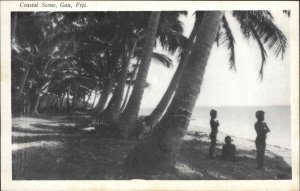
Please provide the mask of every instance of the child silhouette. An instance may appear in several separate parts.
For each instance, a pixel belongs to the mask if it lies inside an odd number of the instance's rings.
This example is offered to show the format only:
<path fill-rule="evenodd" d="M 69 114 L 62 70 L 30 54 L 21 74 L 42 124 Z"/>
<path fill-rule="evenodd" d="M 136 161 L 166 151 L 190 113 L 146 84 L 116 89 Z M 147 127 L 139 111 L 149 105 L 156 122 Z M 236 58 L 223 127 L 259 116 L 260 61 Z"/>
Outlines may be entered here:
<path fill-rule="evenodd" d="M 255 124 L 255 128 L 257 135 L 255 142 L 256 146 L 257 153 L 256 157 L 257 163 L 257 168 L 259 169 L 263 169 L 264 157 L 266 146 L 266 136 L 269 131 L 270 133 L 270 130 L 267 125 L 264 121 L 264 111 L 258 110 L 260 111 L 257 111 L 255 115 L 256 115 L 257 121 Z"/>
<path fill-rule="evenodd" d="M 233 141 L 230 136 L 226 136 L 225 139 L 225 143 L 222 148 L 222 158 L 226 160 L 235 160 L 236 158 L 236 149 L 235 145 L 231 143 Z"/>
<path fill-rule="evenodd" d="M 211 142 L 209 150 L 209 156 L 210 158 L 214 158 L 215 157 L 214 154 L 215 149 L 216 145 L 216 141 L 218 130 L 219 125 L 220 125 L 218 120 L 216 119 L 217 117 L 217 112 L 216 110 L 212 110 L 210 111 L 211 121 L 210 119 L 211 132 L 209 136 L 211 140 Z"/>

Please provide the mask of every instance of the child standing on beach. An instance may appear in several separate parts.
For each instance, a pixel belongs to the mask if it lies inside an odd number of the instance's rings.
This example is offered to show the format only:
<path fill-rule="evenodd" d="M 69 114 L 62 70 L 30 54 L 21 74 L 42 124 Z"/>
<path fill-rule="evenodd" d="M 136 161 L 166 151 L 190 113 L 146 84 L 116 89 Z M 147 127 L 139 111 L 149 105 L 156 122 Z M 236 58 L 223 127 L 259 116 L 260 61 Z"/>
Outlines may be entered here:
<path fill-rule="evenodd" d="M 266 146 L 266 134 L 271 131 L 270 130 L 267 125 L 264 121 L 264 111 L 259 110 L 256 113 L 257 122 L 255 124 L 255 128 L 257 135 L 255 142 L 256 146 L 257 154 L 256 158 L 257 162 L 257 167 L 258 169 L 262 169 L 263 167 L 264 157 Z"/>
<path fill-rule="evenodd" d="M 210 111 L 211 121 L 210 119 L 211 132 L 209 136 L 210 136 L 211 142 L 209 150 L 209 156 L 210 158 L 214 158 L 214 153 L 216 145 L 216 139 L 218 131 L 219 123 L 220 122 L 216 119 L 217 117 L 217 112 L 216 110 L 212 110 Z"/>

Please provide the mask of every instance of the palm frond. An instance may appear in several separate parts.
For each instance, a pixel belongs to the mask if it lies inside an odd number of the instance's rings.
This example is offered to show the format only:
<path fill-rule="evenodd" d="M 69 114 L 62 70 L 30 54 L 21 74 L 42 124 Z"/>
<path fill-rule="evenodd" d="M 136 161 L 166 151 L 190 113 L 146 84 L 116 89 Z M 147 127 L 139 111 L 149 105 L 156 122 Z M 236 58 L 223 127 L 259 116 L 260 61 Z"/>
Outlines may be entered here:
<path fill-rule="evenodd" d="M 95 23 L 86 25 L 82 25 L 76 26 L 78 25 L 72 25 L 68 24 L 68 26 L 66 29 L 62 29 L 54 32 L 50 35 L 48 35 L 46 39 L 42 43 L 47 44 L 51 42 L 56 43 L 62 40 L 62 39 L 66 39 L 82 37 L 89 36 L 92 34 L 97 34 L 100 40 L 100 36 L 109 35 L 113 34 L 111 32 L 107 32 L 111 29 L 107 26 L 112 22 L 106 19 L 104 19 L 99 23 Z M 106 38 L 101 38 L 104 39 Z"/>
<path fill-rule="evenodd" d="M 172 61 L 172 59 L 171 59 L 167 56 L 163 54 L 155 52 L 153 52 L 152 56 L 152 60 L 157 63 L 161 64 L 166 67 L 169 68 L 173 66 Z"/>
<path fill-rule="evenodd" d="M 253 36 L 256 40 L 258 43 L 261 53 L 262 61 L 261 66 L 259 72 L 259 77 L 261 81 L 263 78 L 263 71 L 266 60 L 267 54 L 263 44 L 259 36 L 256 31 L 252 25 L 249 25 L 249 27 Z"/>
<path fill-rule="evenodd" d="M 273 18 L 270 12 L 268 11 L 233 11 L 233 16 L 237 19 L 240 24 L 241 30 L 244 35 L 248 40 L 250 36 L 250 30 L 254 29 L 260 40 L 265 44 L 267 44 L 268 48 L 271 49 L 275 50 L 275 55 L 278 56 L 281 52 L 282 58 L 283 58 L 287 44 L 287 41 L 285 36 L 282 32 L 273 22 Z M 250 24 L 252 27 L 252 29 L 249 28 Z"/>
<path fill-rule="evenodd" d="M 216 41 L 217 45 L 218 48 L 220 43 L 220 38 L 222 34 L 221 30 L 220 32 L 220 27 L 219 25 L 218 30 L 215 41 Z"/>
<path fill-rule="evenodd" d="M 162 14 L 160 20 L 159 29 L 158 27 L 157 35 L 159 42 L 163 48 L 165 50 L 172 54 L 174 54 L 177 49 L 182 47 L 184 44 L 186 40 L 186 38 L 182 35 L 183 31 L 183 24 L 178 18 L 181 14 L 185 14 L 185 12 L 169 11 L 165 12 L 162 12 Z"/>
<path fill-rule="evenodd" d="M 187 40 L 187 38 L 180 33 L 176 31 L 169 28 L 167 28 L 166 30 L 165 28 L 165 33 L 160 35 L 158 38 L 159 42 L 162 47 L 164 51 L 168 51 L 170 54 L 174 54 L 178 48 L 181 49 L 183 48 L 184 44 L 186 44 Z"/>
<path fill-rule="evenodd" d="M 240 29 L 245 38 L 248 39 L 250 38 L 250 28 L 248 26 L 248 20 L 247 15 L 245 11 L 233 11 L 232 13 L 235 18 L 236 18 L 240 25 Z"/>
<path fill-rule="evenodd" d="M 172 59 L 171 59 L 167 56 L 166 55 L 161 53 L 153 52 L 152 56 L 152 60 L 157 63 L 160 64 L 161 64 L 166 67 L 169 68 L 173 66 Z M 141 47 L 137 48 L 136 48 L 134 53 L 134 57 L 138 58 L 137 59 L 141 58 L 141 57 L 143 53 L 143 51 Z"/>
<path fill-rule="evenodd" d="M 224 30 L 223 36 L 223 40 L 222 43 L 229 51 L 229 55 L 230 69 L 232 69 L 236 71 L 235 58 L 235 40 L 232 33 L 226 18 L 227 17 L 223 16 L 222 21 L 222 26 Z"/>
<path fill-rule="evenodd" d="M 262 22 L 252 22 L 254 28 L 259 36 L 259 38 L 263 40 L 263 43 L 267 44 L 269 49 L 270 49 L 274 48 L 275 52 L 276 57 L 277 56 L 281 53 L 281 58 L 283 59 L 286 47 L 287 47 L 287 40 L 285 36 L 279 28 L 270 20 L 266 20 Z"/>

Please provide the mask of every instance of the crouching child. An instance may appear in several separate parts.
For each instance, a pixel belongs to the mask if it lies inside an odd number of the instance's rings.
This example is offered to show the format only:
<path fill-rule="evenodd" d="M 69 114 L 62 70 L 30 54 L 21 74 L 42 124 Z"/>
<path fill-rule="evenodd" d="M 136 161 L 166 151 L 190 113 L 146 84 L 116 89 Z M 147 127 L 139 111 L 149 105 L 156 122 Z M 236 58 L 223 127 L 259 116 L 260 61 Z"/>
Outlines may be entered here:
<path fill-rule="evenodd" d="M 226 136 L 225 139 L 225 143 L 222 148 L 222 159 L 227 160 L 233 161 L 237 160 L 236 155 L 236 147 L 235 145 L 231 143 L 233 141 L 230 136 Z"/>

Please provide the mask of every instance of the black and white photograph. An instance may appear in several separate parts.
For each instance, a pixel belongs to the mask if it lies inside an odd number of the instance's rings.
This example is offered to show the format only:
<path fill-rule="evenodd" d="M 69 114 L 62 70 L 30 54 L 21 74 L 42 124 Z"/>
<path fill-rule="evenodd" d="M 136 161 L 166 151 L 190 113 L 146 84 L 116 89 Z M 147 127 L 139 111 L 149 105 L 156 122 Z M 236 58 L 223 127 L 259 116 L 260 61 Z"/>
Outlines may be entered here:
<path fill-rule="evenodd" d="M 191 9 L 131 10 L 115 9 L 91 9 L 92 2 L 21 1 L 15 4 L 23 11 L 11 10 L 7 21 L 9 42 L 5 47 L 9 55 L 0 55 L 11 61 L 5 65 L 10 72 L 6 92 L 1 91 L 1 98 L 5 93 L 10 106 L 8 115 L 9 126 L 1 126 L 9 131 L 10 152 L 5 154 L 11 160 L 9 168 L 12 182 L 28 181 L 87 180 L 174 180 L 179 181 L 192 180 L 200 183 L 209 180 L 291 180 L 299 179 L 299 168 L 292 165 L 298 163 L 292 152 L 299 152 L 299 147 L 293 147 L 299 143 L 299 123 L 294 120 L 299 108 L 298 97 L 292 94 L 300 88 L 292 85 L 295 81 L 293 71 L 299 71 L 299 66 L 290 64 L 294 61 L 292 43 L 299 43 L 293 34 L 294 26 L 299 31 L 299 24 L 293 25 L 292 19 L 299 19 L 299 10 L 263 7 L 256 9 L 206 9 L 195 7 Z M 293 135 L 295 127 L 297 135 Z"/>

